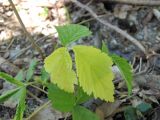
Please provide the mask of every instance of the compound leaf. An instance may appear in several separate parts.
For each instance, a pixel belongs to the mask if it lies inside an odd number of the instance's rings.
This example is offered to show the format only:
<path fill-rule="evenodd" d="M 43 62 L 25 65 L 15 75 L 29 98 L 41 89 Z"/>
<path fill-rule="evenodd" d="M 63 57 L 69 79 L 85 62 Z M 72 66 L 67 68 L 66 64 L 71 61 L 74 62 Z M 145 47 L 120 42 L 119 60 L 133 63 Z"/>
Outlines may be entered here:
<path fill-rule="evenodd" d="M 91 33 L 87 27 L 81 25 L 75 24 L 68 24 L 70 25 L 58 26 L 57 25 L 56 29 L 59 35 L 60 40 L 62 44 L 63 45 L 65 46 L 72 42 L 77 40 L 83 37 L 88 36 L 91 34 Z"/>
<path fill-rule="evenodd" d="M 77 73 L 79 80 L 80 85 L 87 94 L 90 95 L 93 93 L 94 97 L 96 98 L 98 97 L 107 101 L 114 101 L 114 96 L 113 98 L 114 90 L 114 86 L 112 81 L 114 77 L 113 73 L 112 72 L 112 59 L 106 54 L 100 51 L 100 50 L 90 46 L 85 46 L 79 45 L 73 47 L 73 50 L 75 54 L 75 58 Z"/>
<path fill-rule="evenodd" d="M 75 103 L 75 98 L 73 93 L 69 93 L 64 91 L 65 90 L 62 90 L 55 85 L 53 84 L 49 84 L 48 87 L 48 98 L 51 100 L 53 107 L 63 112 L 68 112 L 72 110 Z"/>
<path fill-rule="evenodd" d="M 76 81 L 76 75 L 74 71 L 72 69 L 72 61 L 68 51 L 67 52 L 67 48 L 63 47 L 62 47 L 58 49 L 45 59 L 45 66 L 44 64 L 45 69 L 51 76 L 51 82 L 57 84 L 57 86 L 64 90 L 68 92 L 73 92 L 74 90 L 74 84 Z"/>
<path fill-rule="evenodd" d="M 128 89 L 128 93 L 130 96 L 132 89 L 132 83 L 133 75 L 131 66 L 127 61 L 127 60 L 117 55 L 113 54 L 111 55 L 112 59 L 119 69 L 121 74 L 125 81 Z"/>
<path fill-rule="evenodd" d="M 24 71 L 22 70 L 21 69 L 15 77 L 16 80 L 23 81 L 24 79 Z"/>
<path fill-rule="evenodd" d="M 24 84 L 18 80 L 17 80 L 8 74 L 4 73 L 5 72 L 0 72 L 0 78 L 4 79 L 5 80 L 18 86 L 24 86 Z"/>
<path fill-rule="evenodd" d="M 26 87 L 22 87 L 20 90 L 20 93 L 18 94 L 20 94 L 17 108 L 16 109 L 16 113 L 14 119 L 15 120 L 23 120 L 23 116 L 25 109 L 26 105 L 25 105 L 26 91 Z"/>
<path fill-rule="evenodd" d="M 73 110 L 73 115 L 72 113 L 73 120 L 100 120 L 98 116 L 97 115 L 93 113 L 89 110 L 81 106 L 75 106 Z"/>
<path fill-rule="evenodd" d="M 7 100 L 17 93 L 18 92 L 20 88 L 14 88 L 16 89 L 8 90 L 7 92 L 0 96 L 0 103 L 1 103 Z"/>

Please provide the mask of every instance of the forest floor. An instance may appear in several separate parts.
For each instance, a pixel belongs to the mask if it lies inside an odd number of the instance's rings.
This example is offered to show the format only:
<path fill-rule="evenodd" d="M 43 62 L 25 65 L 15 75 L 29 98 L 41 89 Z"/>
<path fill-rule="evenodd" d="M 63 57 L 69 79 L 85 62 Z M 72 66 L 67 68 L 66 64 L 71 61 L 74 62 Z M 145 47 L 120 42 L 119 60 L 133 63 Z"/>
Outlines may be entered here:
<path fill-rule="evenodd" d="M 96 0 L 87 1 L 85 0 L 81 0 L 82 3 L 92 9 L 93 13 L 97 15 L 98 20 L 91 14 L 83 8 L 79 7 L 68 0 L 64 4 L 63 0 L 56 1 L 52 0 L 41 0 L 33 2 L 30 0 L 15 0 L 14 2 L 18 12 L 26 28 L 38 45 L 44 52 L 47 57 L 50 54 L 54 51 L 56 44 L 60 45 L 58 39 L 58 35 L 54 26 L 63 25 L 69 23 L 76 23 L 87 26 L 92 31 L 92 35 L 73 43 L 74 44 L 93 45 L 97 47 L 101 47 L 101 42 L 104 41 L 111 52 L 126 58 L 133 68 L 134 76 L 132 95 L 128 97 L 127 89 L 123 80 L 122 82 L 120 75 L 114 79 L 116 91 L 115 96 L 115 102 L 111 103 L 107 103 L 98 100 L 92 101 L 90 108 L 100 115 L 102 119 L 109 120 L 160 120 L 160 84 L 159 80 L 160 76 L 160 4 L 159 6 L 123 4 L 115 2 L 96 2 Z M 16 17 L 12 8 L 6 0 L 0 0 L 0 70 L 14 76 L 22 69 L 27 69 L 31 60 L 35 58 L 38 60 L 38 64 L 34 73 L 35 77 L 41 74 L 40 70 L 43 64 L 43 60 L 41 56 L 31 44 L 24 32 Z M 27 89 L 35 95 L 28 95 L 26 100 L 27 108 L 25 112 L 25 117 L 27 118 L 36 110 L 45 103 L 47 102 L 47 98 L 45 94 L 31 87 Z M 46 108 L 41 110 L 29 119 L 33 120 L 64 120 L 64 114 L 53 109 L 49 106 Z M 16 103 L 12 101 L 8 101 L 0 105 L 0 120 L 8 120 L 13 118 L 16 110 Z M 130 36 L 136 39 L 145 49 L 145 51 L 135 44 L 135 42 L 127 39 L 125 35 L 120 34 L 112 28 L 100 22 L 99 19 L 102 20 L 119 28 L 125 33 L 127 32 Z M 5 81 L 0 78 L 0 95 L 14 87 L 14 86 Z M 133 119 L 127 118 L 127 116 L 132 116 Z"/>

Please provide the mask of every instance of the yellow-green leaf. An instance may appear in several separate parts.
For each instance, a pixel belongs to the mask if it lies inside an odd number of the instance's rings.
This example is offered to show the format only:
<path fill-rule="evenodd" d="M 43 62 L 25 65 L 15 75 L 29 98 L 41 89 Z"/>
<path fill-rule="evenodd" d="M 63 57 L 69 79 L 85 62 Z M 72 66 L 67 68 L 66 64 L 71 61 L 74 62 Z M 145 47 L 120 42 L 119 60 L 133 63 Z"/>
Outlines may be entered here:
<path fill-rule="evenodd" d="M 113 73 L 111 68 L 113 63 L 112 62 L 111 58 L 106 54 L 102 52 L 98 49 L 90 46 L 85 46 L 79 45 L 72 48 L 75 54 L 75 59 L 78 77 L 79 77 L 79 81 L 80 85 L 86 93 L 90 95 L 93 93 L 94 97 L 98 97 L 107 101 L 114 101 L 114 96 L 113 98 L 114 90 L 114 86 L 112 81 L 114 77 Z"/>
<path fill-rule="evenodd" d="M 46 71 L 50 74 L 51 78 L 51 82 L 55 83 L 60 88 L 68 92 L 73 92 L 74 90 L 74 84 L 76 80 L 76 75 L 74 71 L 72 69 L 72 61 L 68 51 L 67 48 L 63 47 L 62 47 L 58 49 L 45 59 L 45 64 L 44 66 Z"/>

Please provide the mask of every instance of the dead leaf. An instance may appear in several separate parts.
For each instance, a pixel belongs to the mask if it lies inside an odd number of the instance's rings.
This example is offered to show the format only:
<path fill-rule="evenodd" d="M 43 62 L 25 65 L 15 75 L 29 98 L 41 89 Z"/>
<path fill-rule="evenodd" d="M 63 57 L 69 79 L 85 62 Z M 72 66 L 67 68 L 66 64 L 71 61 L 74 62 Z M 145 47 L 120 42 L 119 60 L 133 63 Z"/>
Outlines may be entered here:
<path fill-rule="evenodd" d="M 121 105 L 121 101 L 117 101 L 119 100 L 115 101 L 114 103 L 104 103 L 100 106 L 96 108 L 96 114 L 98 114 L 100 116 L 101 120 L 104 120 L 104 118 L 108 117 L 113 114 L 114 114 L 117 108 Z"/>
<path fill-rule="evenodd" d="M 128 15 L 128 11 L 132 9 L 132 6 L 130 5 L 121 5 L 120 4 L 116 5 L 116 7 L 114 9 L 114 16 L 119 18 L 122 19 L 126 19 L 127 15 Z"/>

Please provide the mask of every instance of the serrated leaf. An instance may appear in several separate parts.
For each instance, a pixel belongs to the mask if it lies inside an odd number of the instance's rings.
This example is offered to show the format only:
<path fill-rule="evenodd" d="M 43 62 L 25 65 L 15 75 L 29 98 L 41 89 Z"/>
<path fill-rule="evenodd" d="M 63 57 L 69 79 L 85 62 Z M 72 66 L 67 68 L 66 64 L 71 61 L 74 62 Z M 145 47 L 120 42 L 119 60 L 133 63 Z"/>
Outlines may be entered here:
<path fill-rule="evenodd" d="M 73 120 L 100 120 L 98 116 L 87 109 L 81 106 L 75 106 L 73 110 L 72 115 Z"/>
<path fill-rule="evenodd" d="M 111 68 L 113 63 L 112 62 L 111 58 L 106 54 L 100 51 L 100 50 L 90 46 L 85 46 L 79 45 L 72 48 L 75 54 L 75 59 L 77 72 L 79 79 L 79 81 L 80 85 L 87 94 L 90 95 L 93 93 L 94 97 L 98 97 L 107 101 L 114 101 L 114 96 L 113 98 L 114 90 L 114 86 L 112 81 L 114 77 L 113 73 Z"/>
<path fill-rule="evenodd" d="M 11 76 L 5 73 L 1 72 L 0 73 L 0 78 L 5 80 L 18 86 L 23 86 L 25 85 L 21 82 L 17 80 Z"/>
<path fill-rule="evenodd" d="M 0 96 L 0 103 L 1 103 L 7 100 L 17 93 L 18 92 L 20 88 L 14 88 L 16 89 L 9 90 L 5 93 Z"/>
<path fill-rule="evenodd" d="M 21 93 L 19 97 L 18 105 L 16 109 L 16 113 L 14 119 L 15 120 L 23 120 L 23 116 L 25 108 L 25 104 L 26 92 L 26 87 L 22 87 L 20 90 L 20 94 Z"/>
<path fill-rule="evenodd" d="M 26 81 L 29 81 L 32 77 L 34 73 L 37 63 L 37 60 L 36 59 L 32 59 L 30 63 L 29 67 L 26 74 Z"/>
<path fill-rule="evenodd" d="M 57 26 L 56 29 L 59 35 L 60 40 L 62 44 L 63 45 L 65 46 L 72 42 L 77 40 L 83 37 L 88 36 L 91 34 L 91 33 L 87 27 L 81 25 L 75 24 L 70 24 L 62 26 Z"/>
<path fill-rule="evenodd" d="M 65 90 L 62 90 L 55 85 L 53 84 L 49 84 L 48 87 L 48 98 L 51 100 L 53 108 L 57 109 L 63 112 L 69 112 L 73 109 L 75 102 L 75 98 L 73 93 L 69 93 L 64 91 Z"/>
<path fill-rule="evenodd" d="M 23 81 L 24 79 L 24 71 L 22 70 L 21 69 L 15 77 L 16 80 Z"/>
<path fill-rule="evenodd" d="M 127 60 L 117 55 L 113 54 L 111 55 L 112 59 L 119 69 L 121 74 L 125 81 L 128 89 L 128 93 L 130 96 L 132 89 L 132 84 L 133 76 L 132 69 L 131 65 L 127 62 Z"/>
<path fill-rule="evenodd" d="M 57 84 L 57 86 L 64 90 L 68 92 L 73 92 L 74 90 L 74 84 L 76 81 L 76 76 L 75 72 L 72 69 L 72 61 L 68 51 L 67 52 L 67 48 L 63 47 L 62 47 L 58 49 L 45 59 L 45 64 L 44 66 L 46 71 L 50 74 L 51 78 L 51 82 Z"/>
<path fill-rule="evenodd" d="M 85 93 L 81 87 L 78 86 L 77 85 L 78 89 L 76 92 L 76 104 L 81 104 L 89 100 L 90 99 L 94 97 L 87 95 L 87 93 Z"/>

